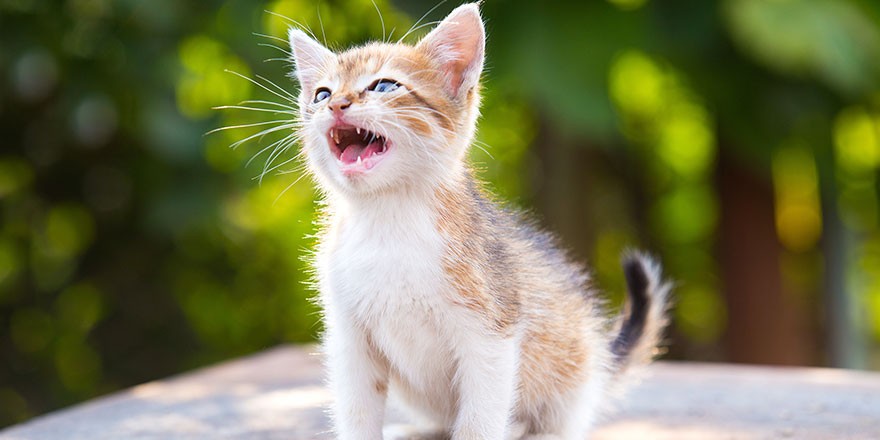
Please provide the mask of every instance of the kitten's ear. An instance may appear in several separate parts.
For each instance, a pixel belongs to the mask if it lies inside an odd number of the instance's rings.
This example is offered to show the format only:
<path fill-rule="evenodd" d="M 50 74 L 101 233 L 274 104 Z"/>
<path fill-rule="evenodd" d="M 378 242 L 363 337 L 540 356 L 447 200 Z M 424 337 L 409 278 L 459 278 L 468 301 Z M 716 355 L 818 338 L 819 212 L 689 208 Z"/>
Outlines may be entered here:
<path fill-rule="evenodd" d="M 477 84 L 483 67 L 485 48 L 485 31 L 476 2 L 460 6 L 454 10 L 435 28 L 418 43 L 417 49 L 424 51 L 439 61 L 447 80 L 446 88 L 452 96 L 458 96 L 460 91 L 466 91 Z"/>
<path fill-rule="evenodd" d="M 289 32 L 289 40 L 292 51 L 292 57 L 295 64 L 295 73 L 301 85 L 302 90 L 312 90 L 315 84 L 325 70 L 328 63 L 335 57 L 334 53 L 310 37 L 300 29 L 292 28 Z"/>

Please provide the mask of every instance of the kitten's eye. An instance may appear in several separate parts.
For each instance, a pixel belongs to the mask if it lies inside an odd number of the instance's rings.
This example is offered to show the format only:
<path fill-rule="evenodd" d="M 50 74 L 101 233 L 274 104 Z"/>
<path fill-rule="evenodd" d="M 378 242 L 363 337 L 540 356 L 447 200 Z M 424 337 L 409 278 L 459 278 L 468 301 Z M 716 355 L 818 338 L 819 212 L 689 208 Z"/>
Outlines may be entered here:
<path fill-rule="evenodd" d="M 315 96 L 314 103 L 317 103 L 326 99 L 330 97 L 331 93 L 329 89 L 325 88 L 321 87 L 323 88 L 318 89 Z"/>
<path fill-rule="evenodd" d="M 390 92 L 396 90 L 400 85 L 399 83 L 393 80 L 389 79 L 379 79 L 372 83 L 367 89 L 368 91 L 385 92 Z"/>

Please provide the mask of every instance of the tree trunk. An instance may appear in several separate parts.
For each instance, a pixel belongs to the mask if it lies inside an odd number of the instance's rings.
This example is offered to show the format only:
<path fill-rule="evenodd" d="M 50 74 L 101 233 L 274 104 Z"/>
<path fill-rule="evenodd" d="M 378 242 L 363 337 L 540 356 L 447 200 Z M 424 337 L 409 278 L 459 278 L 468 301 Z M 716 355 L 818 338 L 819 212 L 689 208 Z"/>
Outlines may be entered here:
<path fill-rule="evenodd" d="M 728 309 L 728 326 L 724 341 L 728 360 L 736 362 L 788 365 L 815 365 L 812 343 L 803 335 L 809 335 L 807 313 L 785 292 L 780 268 L 781 246 L 778 241 L 775 228 L 773 188 L 768 180 L 722 153 L 719 161 L 718 178 L 721 213 L 719 236 L 719 261 L 721 265 L 722 287 Z"/>

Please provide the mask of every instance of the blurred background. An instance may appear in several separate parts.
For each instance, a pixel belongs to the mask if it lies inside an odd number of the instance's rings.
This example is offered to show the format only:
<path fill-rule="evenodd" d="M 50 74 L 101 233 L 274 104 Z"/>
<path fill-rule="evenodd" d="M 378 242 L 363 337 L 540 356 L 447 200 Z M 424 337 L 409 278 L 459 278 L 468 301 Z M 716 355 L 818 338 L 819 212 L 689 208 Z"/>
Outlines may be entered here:
<path fill-rule="evenodd" d="M 489 37 L 483 114 L 473 158 L 489 186 L 513 204 L 528 209 L 594 270 L 597 285 L 619 306 L 624 286 L 618 258 L 623 247 L 638 246 L 656 253 L 678 285 L 667 359 L 880 369 L 880 245 L 878 181 L 880 162 L 880 4 L 871 0 L 577 1 L 486 0 L 483 6 Z M 313 245 L 316 193 L 291 161 L 296 147 L 272 159 L 262 150 L 288 133 L 265 136 L 231 149 L 229 145 L 268 126 L 260 125 L 204 135 L 215 127 L 283 120 L 290 115 L 211 108 L 253 99 L 285 103 L 296 87 L 290 78 L 284 37 L 289 17 L 306 25 L 336 50 L 381 37 L 397 40 L 427 12 L 423 24 L 442 19 L 458 2 L 404 1 L 375 0 L 382 20 L 370 0 L 187 1 L 179 0 L 0 0 L 0 427 L 107 392 L 284 343 L 314 341 L 320 330 L 304 261 Z M 406 39 L 412 43 L 429 29 L 423 26 Z"/>

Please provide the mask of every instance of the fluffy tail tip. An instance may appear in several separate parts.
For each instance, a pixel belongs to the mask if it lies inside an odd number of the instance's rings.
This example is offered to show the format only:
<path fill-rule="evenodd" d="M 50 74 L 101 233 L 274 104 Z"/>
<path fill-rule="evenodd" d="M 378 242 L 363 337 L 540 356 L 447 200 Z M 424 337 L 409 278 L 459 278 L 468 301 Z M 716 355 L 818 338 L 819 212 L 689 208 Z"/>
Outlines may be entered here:
<path fill-rule="evenodd" d="M 663 333 L 668 322 L 667 311 L 670 285 L 662 280 L 660 266 L 648 255 L 636 252 L 627 252 L 623 259 L 623 268 L 628 290 L 628 301 L 619 333 L 612 343 L 611 349 L 622 371 L 631 365 L 648 363 L 654 356 L 657 347 L 663 337 Z"/>

